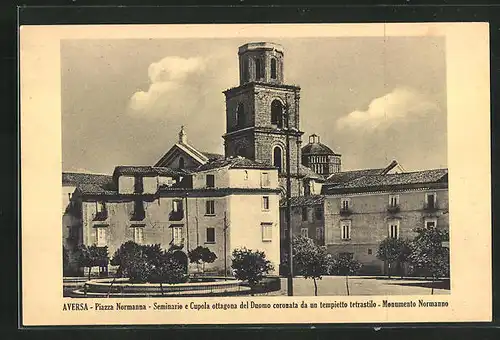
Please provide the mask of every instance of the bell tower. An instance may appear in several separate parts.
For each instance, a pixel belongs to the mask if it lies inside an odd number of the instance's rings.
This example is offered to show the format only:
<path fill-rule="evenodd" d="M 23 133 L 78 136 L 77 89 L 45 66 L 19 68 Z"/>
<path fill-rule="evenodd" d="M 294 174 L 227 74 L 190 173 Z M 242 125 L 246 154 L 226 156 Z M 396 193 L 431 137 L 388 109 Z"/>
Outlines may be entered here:
<path fill-rule="evenodd" d="M 226 132 L 223 136 L 225 143 L 225 156 L 241 156 L 276 166 L 282 178 L 286 169 L 286 133 L 290 139 L 290 167 L 292 176 L 298 178 L 301 155 L 301 137 L 303 133 L 300 129 L 299 116 L 300 86 L 286 84 L 284 77 L 284 51 L 281 45 L 269 42 L 252 42 L 239 47 L 238 51 L 239 63 L 239 85 L 224 91 L 226 99 Z"/>

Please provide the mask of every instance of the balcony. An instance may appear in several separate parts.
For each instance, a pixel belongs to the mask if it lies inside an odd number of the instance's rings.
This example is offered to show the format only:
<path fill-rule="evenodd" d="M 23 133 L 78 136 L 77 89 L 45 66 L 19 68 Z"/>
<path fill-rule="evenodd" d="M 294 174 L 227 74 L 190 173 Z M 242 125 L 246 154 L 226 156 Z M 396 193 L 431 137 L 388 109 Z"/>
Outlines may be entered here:
<path fill-rule="evenodd" d="M 391 214 L 395 214 L 400 212 L 400 206 L 398 205 L 388 205 L 387 207 L 387 211 Z"/>
<path fill-rule="evenodd" d="M 145 211 L 143 210 L 137 210 L 132 213 L 131 218 L 132 221 L 141 221 L 145 219 Z"/>
<path fill-rule="evenodd" d="M 438 208 L 437 203 L 433 202 L 435 203 L 425 203 L 423 207 L 423 210 L 430 213 L 437 212 L 438 210 Z"/>
<path fill-rule="evenodd" d="M 184 217 L 184 212 L 183 210 L 180 210 L 176 211 L 171 211 L 169 215 L 169 220 L 172 221 L 179 221 L 183 219 Z"/>
<path fill-rule="evenodd" d="M 106 209 L 96 212 L 96 214 L 94 218 L 94 221 L 104 221 L 108 218 L 108 214 Z"/>
<path fill-rule="evenodd" d="M 351 209 L 347 207 L 341 207 L 340 211 L 340 215 L 343 216 L 348 216 L 352 214 L 353 213 Z"/>

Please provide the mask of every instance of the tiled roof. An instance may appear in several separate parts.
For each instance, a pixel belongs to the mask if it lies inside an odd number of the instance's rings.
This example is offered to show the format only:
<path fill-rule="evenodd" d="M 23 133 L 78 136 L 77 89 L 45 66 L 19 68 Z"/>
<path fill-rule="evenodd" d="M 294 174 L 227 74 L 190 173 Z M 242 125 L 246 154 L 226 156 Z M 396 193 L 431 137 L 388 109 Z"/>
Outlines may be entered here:
<path fill-rule="evenodd" d="M 325 179 L 322 175 L 318 174 L 311 169 L 301 164 L 299 166 L 300 175 L 305 177 L 308 178 L 316 179 L 322 181 L 326 180 Z"/>
<path fill-rule="evenodd" d="M 96 174 L 82 173 L 66 172 L 62 172 L 62 184 L 64 185 L 77 186 L 83 184 L 105 184 L 112 183 L 113 179 L 112 176 L 108 175 Z"/>
<path fill-rule="evenodd" d="M 231 169 L 235 168 L 244 169 L 275 169 L 274 167 L 266 164 L 245 158 L 241 157 L 228 157 L 230 158 L 216 159 L 212 160 L 198 167 L 195 171 L 204 171 L 228 166 Z"/>
<path fill-rule="evenodd" d="M 149 175 L 168 176 L 172 176 L 185 175 L 189 173 L 189 171 L 184 169 L 178 169 L 163 167 L 141 166 L 116 166 L 113 176 L 128 175 Z"/>
<path fill-rule="evenodd" d="M 330 185 L 325 184 L 322 192 L 326 194 L 331 193 L 354 192 L 360 192 L 372 190 L 387 190 L 410 185 L 421 185 L 439 183 L 447 183 L 448 177 L 447 179 L 448 169 L 431 169 L 433 170 L 428 170 L 395 174 L 372 175 L 368 175 L 356 178 L 352 180 L 336 184 Z"/>
<path fill-rule="evenodd" d="M 334 184 L 347 182 L 355 179 L 360 177 L 367 176 L 378 175 L 382 174 L 385 169 L 383 167 L 379 169 L 367 169 L 359 170 L 345 171 L 331 174 L 326 180 L 325 184 Z"/>
<path fill-rule="evenodd" d="M 325 196 L 323 195 L 309 195 L 305 196 L 291 197 L 291 205 L 292 207 L 301 206 L 310 206 L 319 205 L 323 204 Z M 280 202 L 280 207 L 286 207 L 286 199 L 282 199 Z"/>
<path fill-rule="evenodd" d="M 215 153 L 205 152 L 201 152 L 202 154 L 210 160 L 213 159 L 221 159 L 225 158 L 224 155 L 219 154 Z"/>
<path fill-rule="evenodd" d="M 116 189 L 114 189 L 111 187 L 107 187 L 102 185 L 94 184 L 83 184 L 78 186 L 77 190 L 83 195 L 113 195 L 118 193 Z"/>

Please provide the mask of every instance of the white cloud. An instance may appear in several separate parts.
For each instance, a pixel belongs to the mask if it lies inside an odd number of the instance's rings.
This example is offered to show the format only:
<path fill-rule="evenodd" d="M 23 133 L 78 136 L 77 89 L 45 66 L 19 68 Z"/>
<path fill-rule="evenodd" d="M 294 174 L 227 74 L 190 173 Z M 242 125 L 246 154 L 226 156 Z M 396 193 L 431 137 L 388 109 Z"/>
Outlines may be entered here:
<path fill-rule="evenodd" d="M 148 73 L 150 84 L 148 91 L 139 91 L 133 94 L 129 103 L 129 108 L 135 111 L 149 112 L 158 100 L 168 94 L 172 95 L 172 100 L 175 100 L 175 91 L 181 89 L 190 74 L 203 70 L 205 65 L 205 60 L 201 58 L 185 58 L 174 56 L 168 56 L 157 62 L 151 64 L 148 69 Z"/>
<path fill-rule="evenodd" d="M 341 118 L 337 122 L 337 129 L 352 128 L 360 128 L 364 130 L 383 129 L 391 126 L 393 123 L 407 119 L 419 118 L 431 114 L 435 114 L 440 111 L 439 107 L 425 96 L 410 88 L 396 88 L 391 92 L 381 97 L 373 99 L 369 105 L 367 111 L 362 111 L 356 110 Z"/>

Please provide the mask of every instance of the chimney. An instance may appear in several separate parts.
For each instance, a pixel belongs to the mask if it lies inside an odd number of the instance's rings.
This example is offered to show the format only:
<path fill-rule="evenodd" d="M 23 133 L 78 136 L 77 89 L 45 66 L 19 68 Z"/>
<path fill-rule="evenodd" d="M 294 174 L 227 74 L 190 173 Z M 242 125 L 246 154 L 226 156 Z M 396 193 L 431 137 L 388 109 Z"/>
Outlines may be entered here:
<path fill-rule="evenodd" d="M 181 126 L 181 129 L 179 133 L 179 138 L 178 142 L 181 144 L 187 144 L 187 135 L 184 129 L 184 126 Z"/>

